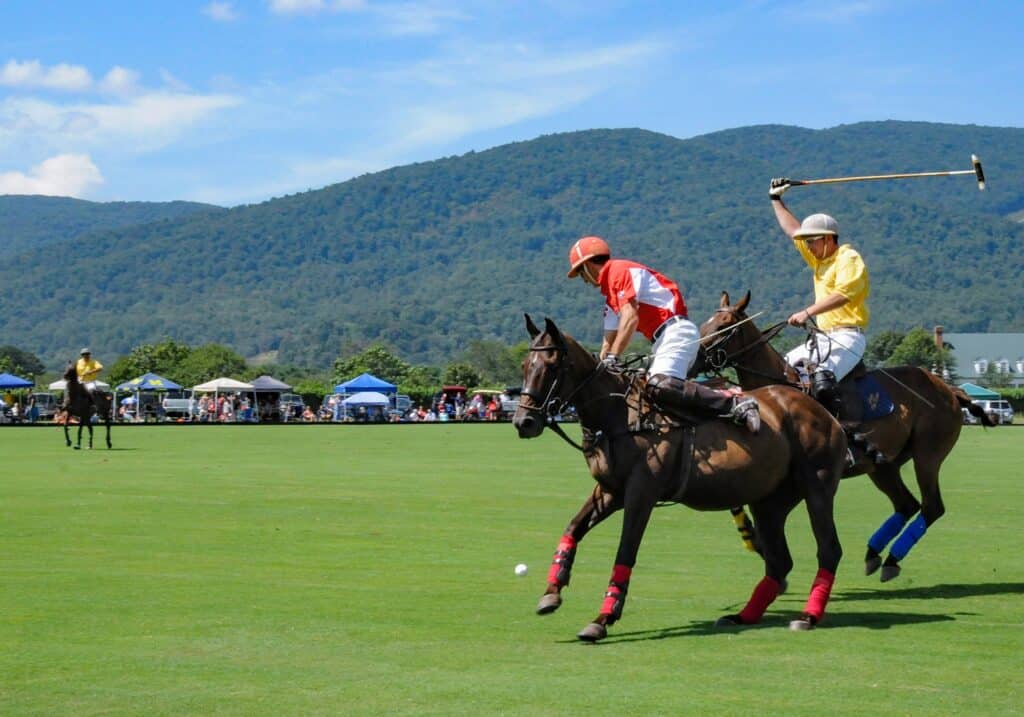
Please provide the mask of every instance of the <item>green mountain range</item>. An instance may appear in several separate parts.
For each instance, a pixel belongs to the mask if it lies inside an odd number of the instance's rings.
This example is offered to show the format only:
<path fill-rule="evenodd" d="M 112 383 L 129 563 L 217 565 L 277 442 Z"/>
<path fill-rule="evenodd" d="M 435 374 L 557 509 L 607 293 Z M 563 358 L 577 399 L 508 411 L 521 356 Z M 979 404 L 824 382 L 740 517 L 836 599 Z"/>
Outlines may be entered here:
<path fill-rule="evenodd" d="M 551 317 L 587 343 L 599 342 L 601 298 L 595 289 L 565 279 L 567 249 L 577 237 L 595 232 L 609 240 L 615 253 L 652 265 L 682 285 L 693 317 L 700 322 L 716 307 L 720 291 L 753 291 L 752 310 L 765 311 L 764 324 L 777 322 L 812 300 L 809 272 L 776 225 L 766 192 L 771 176 L 799 178 L 968 169 L 972 152 L 982 157 L 990 188 L 980 193 L 972 176 L 796 187 L 785 198 L 798 217 L 822 210 L 838 218 L 842 240 L 854 244 L 867 260 L 872 282 L 872 331 L 942 324 L 951 332 L 1024 331 L 1024 224 L 1024 129 L 899 122 L 872 122 L 815 130 L 784 126 L 746 127 L 683 140 L 638 129 L 583 131 L 556 135 L 375 173 L 321 189 L 225 210 L 188 204 L 193 213 L 143 224 L 128 220 L 64 240 L 58 236 L 79 207 L 86 214 L 119 205 L 60 204 L 53 208 L 36 197 L 6 197 L 0 219 L 15 211 L 32 218 L 3 228 L 9 262 L 0 268 L 0 316 L 6 329 L 3 341 L 35 353 L 48 362 L 62 361 L 88 343 L 99 356 L 112 358 L 138 344 L 168 337 L 191 344 L 222 342 L 247 356 L 276 351 L 278 361 L 325 366 L 338 356 L 380 341 L 409 362 L 443 364 L 473 340 L 522 341 L 522 313 Z"/>

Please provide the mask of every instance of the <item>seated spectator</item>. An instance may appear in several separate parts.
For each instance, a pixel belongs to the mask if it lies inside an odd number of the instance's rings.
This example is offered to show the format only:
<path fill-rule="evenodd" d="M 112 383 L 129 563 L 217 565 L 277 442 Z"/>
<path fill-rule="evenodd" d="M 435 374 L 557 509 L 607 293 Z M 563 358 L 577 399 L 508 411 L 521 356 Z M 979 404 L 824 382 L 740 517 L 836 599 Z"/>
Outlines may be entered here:
<path fill-rule="evenodd" d="M 302 414 L 302 420 L 305 422 L 317 422 L 317 416 L 314 412 L 310 406 L 306 406 Z"/>

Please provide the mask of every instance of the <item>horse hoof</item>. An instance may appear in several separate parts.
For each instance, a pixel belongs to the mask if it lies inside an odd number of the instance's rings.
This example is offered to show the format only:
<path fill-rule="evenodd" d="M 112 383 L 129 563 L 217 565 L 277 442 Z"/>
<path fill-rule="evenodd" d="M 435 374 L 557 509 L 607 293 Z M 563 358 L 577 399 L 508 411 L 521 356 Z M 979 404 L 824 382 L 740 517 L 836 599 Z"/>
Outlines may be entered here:
<path fill-rule="evenodd" d="M 789 628 L 792 631 L 809 631 L 814 629 L 815 624 L 812 618 L 805 616 L 804 617 L 790 621 Z"/>
<path fill-rule="evenodd" d="M 714 625 L 717 628 L 732 628 L 744 625 L 743 621 L 738 614 L 736 615 L 729 615 L 723 616 L 717 619 Z"/>
<path fill-rule="evenodd" d="M 576 635 L 582 641 L 593 643 L 605 638 L 607 635 L 607 628 L 602 624 L 594 622 L 589 624 Z"/>
<path fill-rule="evenodd" d="M 874 556 L 865 560 L 864 574 L 867 576 L 874 574 L 882 565 L 882 560 L 880 556 Z"/>
<path fill-rule="evenodd" d="M 882 567 L 881 576 L 881 582 L 887 582 L 899 576 L 901 569 L 899 565 L 886 565 Z"/>
<path fill-rule="evenodd" d="M 74 450 L 81 450 L 81 447 L 79 446 L 74 446 Z"/>
<path fill-rule="evenodd" d="M 542 596 L 537 606 L 536 611 L 537 615 L 543 615 L 552 613 L 558 609 L 562 602 L 560 595 L 552 593 L 553 594 L 546 594 Z"/>

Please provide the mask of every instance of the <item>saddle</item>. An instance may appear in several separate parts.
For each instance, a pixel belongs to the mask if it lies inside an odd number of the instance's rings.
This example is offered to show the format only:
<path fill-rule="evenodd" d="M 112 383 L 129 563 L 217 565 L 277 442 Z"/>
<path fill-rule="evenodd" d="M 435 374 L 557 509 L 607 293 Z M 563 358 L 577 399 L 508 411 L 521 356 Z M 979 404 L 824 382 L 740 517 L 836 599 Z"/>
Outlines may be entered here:
<path fill-rule="evenodd" d="M 862 360 L 843 380 L 839 382 L 836 389 L 840 408 L 837 418 L 844 427 L 850 427 L 891 415 L 895 410 L 895 405 L 889 393 L 879 381 L 873 371 L 868 371 Z"/>

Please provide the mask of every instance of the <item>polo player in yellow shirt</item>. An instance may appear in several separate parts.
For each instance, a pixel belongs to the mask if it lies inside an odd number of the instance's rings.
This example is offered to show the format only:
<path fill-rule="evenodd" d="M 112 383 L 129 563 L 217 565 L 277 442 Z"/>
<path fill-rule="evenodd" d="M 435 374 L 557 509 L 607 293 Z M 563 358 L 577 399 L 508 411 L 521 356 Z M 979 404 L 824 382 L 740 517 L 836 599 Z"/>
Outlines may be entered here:
<path fill-rule="evenodd" d="M 826 214 L 811 214 L 800 223 L 782 202 L 782 195 L 791 185 L 787 179 L 772 179 L 769 193 L 777 221 L 813 272 L 815 300 L 812 304 L 792 314 L 787 323 L 801 327 L 813 316 L 822 332 L 815 335 L 815 341 L 802 344 L 786 354 L 786 362 L 796 367 L 810 360 L 818 363 L 812 381 L 812 391 L 830 410 L 836 384 L 849 374 L 861 360 L 866 350 L 865 334 L 870 316 L 866 303 L 870 292 L 870 284 L 866 266 L 859 253 L 850 244 L 839 244 L 839 230 L 837 220 Z"/>
<path fill-rule="evenodd" d="M 92 358 L 90 348 L 83 348 L 80 353 L 80 358 L 76 364 L 76 371 L 79 381 L 87 391 L 91 397 L 95 391 L 96 387 L 96 380 L 103 367 L 100 362 Z"/>

